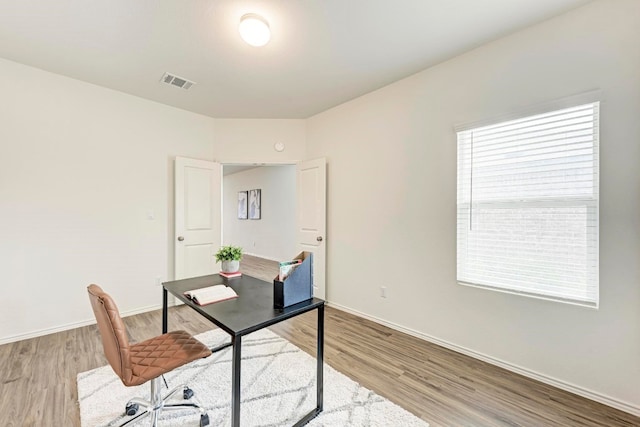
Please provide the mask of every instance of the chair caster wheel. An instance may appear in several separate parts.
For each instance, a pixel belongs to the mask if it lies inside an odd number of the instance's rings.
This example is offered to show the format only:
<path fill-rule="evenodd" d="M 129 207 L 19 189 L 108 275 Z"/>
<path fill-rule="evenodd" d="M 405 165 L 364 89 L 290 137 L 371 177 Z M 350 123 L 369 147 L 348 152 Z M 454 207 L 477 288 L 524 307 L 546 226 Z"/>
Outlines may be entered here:
<path fill-rule="evenodd" d="M 193 390 L 189 388 L 185 388 L 183 392 L 183 398 L 186 400 L 190 399 L 194 394 Z"/>
<path fill-rule="evenodd" d="M 139 405 L 136 403 L 129 403 L 126 405 L 125 412 L 127 416 L 132 416 L 136 414 L 139 409 Z"/>
<path fill-rule="evenodd" d="M 208 414 L 202 414 L 200 420 L 200 427 L 205 427 L 210 425 Z"/>

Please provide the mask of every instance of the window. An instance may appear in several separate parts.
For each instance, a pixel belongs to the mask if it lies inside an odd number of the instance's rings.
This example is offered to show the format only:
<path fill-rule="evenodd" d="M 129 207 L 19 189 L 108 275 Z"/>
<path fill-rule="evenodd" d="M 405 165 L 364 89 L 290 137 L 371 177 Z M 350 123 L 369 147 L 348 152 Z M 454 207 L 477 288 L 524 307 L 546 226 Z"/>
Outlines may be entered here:
<path fill-rule="evenodd" d="M 458 132 L 457 249 L 457 277 L 458 283 L 596 307 L 598 302 L 598 134 L 599 103 L 596 102 Z"/>

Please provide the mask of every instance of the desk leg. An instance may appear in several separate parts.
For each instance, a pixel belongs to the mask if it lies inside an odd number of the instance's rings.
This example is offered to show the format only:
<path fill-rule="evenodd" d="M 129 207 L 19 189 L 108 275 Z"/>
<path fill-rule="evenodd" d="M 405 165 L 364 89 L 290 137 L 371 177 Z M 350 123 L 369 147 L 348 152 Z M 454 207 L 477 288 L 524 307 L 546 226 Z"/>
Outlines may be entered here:
<path fill-rule="evenodd" d="M 317 375 L 316 379 L 317 383 L 317 406 L 310 412 L 297 422 L 293 427 L 301 427 L 305 425 L 323 411 L 323 361 L 324 339 L 324 305 L 322 305 L 317 308 L 318 312 L 317 327 L 317 354 L 316 358 L 317 362 Z"/>
<path fill-rule="evenodd" d="M 323 358 L 324 336 L 324 305 L 318 306 L 317 334 L 317 409 L 319 413 L 323 410 Z"/>
<path fill-rule="evenodd" d="M 162 334 L 167 333 L 168 329 L 168 291 L 163 286 L 163 299 L 162 320 Z"/>
<path fill-rule="evenodd" d="M 231 423 L 232 427 L 240 427 L 240 408 L 241 364 L 241 343 L 242 339 L 241 336 L 234 336 L 232 339 L 232 403 L 232 414 Z"/>

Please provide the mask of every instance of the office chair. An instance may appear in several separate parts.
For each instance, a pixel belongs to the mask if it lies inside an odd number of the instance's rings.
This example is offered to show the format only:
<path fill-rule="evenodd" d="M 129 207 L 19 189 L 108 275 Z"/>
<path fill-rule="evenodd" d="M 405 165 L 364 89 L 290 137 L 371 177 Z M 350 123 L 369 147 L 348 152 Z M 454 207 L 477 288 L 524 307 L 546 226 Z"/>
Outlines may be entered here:
<path fill-rule="evenodd" d="M 195 403 L 185 401 L 178 404 L 167 404 L 166 401 L 182 389 L 184 400 L 190 399 L 194 392 L 185 385 L 181 385 L 171 390 L 165 397 L 161 397 L 161 384 L 160 377 L 164 374 L 193 361 L 210 356 L 212 352 L 202 343 L 184 331 L 174 331 L 134 344 L 129 343 L 125 326 L 113 299 L 98 286 L 92 283 L 87 289 L 100 332 L 106 358 L 113 369 L 125 386 L 137 386 L 150 380 L 151 392 L 149 401 L 139 398 L 134 398 L 126 404 L 126 415 L 135 415 L 141 405 L 145 410 L 119 426 L 121 427 L 151 415 L 151 426 L 156 427 L 160 412 L 165 409 L 174 409 L 193 408 L 200 411 L 200 427 L 209 426 L 209 416 L 202 407 Z"/>

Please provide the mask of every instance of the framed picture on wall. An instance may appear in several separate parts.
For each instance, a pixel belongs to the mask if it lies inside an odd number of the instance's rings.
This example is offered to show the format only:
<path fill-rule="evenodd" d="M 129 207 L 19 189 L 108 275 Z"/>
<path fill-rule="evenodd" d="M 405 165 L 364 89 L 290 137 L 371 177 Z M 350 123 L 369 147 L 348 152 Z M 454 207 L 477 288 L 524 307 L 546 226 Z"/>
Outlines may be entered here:
<path fill-rule="evenodd" d="M 249 219 L 261 219 L 261 189 L 254 189 L 249 191 L 248 200 Z"/>
<path fill-rule="evenodd" d="M 248 217 L 248 192 L 246 191 L 239 191 L 238 194 L 238 219 L 247 219 Z"/>

